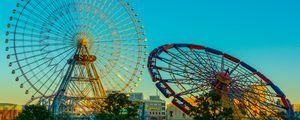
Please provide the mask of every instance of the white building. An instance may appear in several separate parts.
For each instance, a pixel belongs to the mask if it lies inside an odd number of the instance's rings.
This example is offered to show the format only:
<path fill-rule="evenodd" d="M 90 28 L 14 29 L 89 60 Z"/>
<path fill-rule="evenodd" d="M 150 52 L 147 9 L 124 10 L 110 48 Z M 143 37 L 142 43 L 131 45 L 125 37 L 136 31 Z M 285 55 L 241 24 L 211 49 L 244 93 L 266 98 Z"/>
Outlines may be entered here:
<path fill-rule="evenodd" d="M 144 120 L 166 120 L 166 103 L 163 99 L 162 101 L 159 96 L 150 96 L 150 99 L 148 100 L 144 100 L 143 102 L 141 118 L 139 119 Z"/>
<path fill-rule="evenodd" d="M 171 103 L 170 102 L 167 106 L 166 114 L 167 116 L 167 120 L 193 120 L 193 118 L 187 115 L 187 114 L 183 112 Z"/>

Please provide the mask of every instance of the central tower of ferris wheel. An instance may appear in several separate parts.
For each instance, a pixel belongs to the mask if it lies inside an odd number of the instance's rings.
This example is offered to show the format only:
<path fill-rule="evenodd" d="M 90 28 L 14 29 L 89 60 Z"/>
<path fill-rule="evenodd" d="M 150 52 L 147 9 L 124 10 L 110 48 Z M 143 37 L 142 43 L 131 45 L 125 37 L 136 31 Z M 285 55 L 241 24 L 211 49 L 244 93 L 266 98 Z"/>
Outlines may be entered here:
<path fill-rule="evenodd" d="M 57 93 L 54 98 L 52 105 L 52 110 L 54 114 L 58 114 L 60 106 L 64 103 L 72 107 L 76 105 L 83 108 L 81 109 L 86 113 L 92 114 L 93 110 L 97 110 L 101 108 L 102 99 L 107 97 L 106 92 L 102 84 L 96 68 L 93 62 L 97 59 L 94 55 L 90 55 L 88 38 L 85 38 L 85 36 L 80 36 L 77 41 L 77 48 L 73 58 L 68 61 L 69 66 Z"/>
<path fill-rule="evenodd" d="M 55 1 L 51 0 L 20 0 L 12 11 L 7 28 L 5 43 L 7 44 L 6 51 L 8 51 L 7 58 L 12 69 L 11 73 L 15 75 L 15 80 L 20 84 L 20 88 L 25 88 L 25 94 L 32 94 L 32 99 L 41 98 L 40 102 L 47 105 L 55 114 L 66 113 L 64 112 L 80 115 L 87 115 L 99 111 L 102 99 L 106 97 L 109 91 L 129 92 L 133 92 L 135 86 L 139 86 L 136 80 L 141 80 L 140 76 L 143 72 L 141 68 L 146 66 L 142 64 L 147 60 L 142 56 L 148 54 L 142 50 L 148 47 L 142 43 L 148 40 L 144 36 L 143 27 L 137 13 L 128 1 L 120 0 L 59 0 Z"/>

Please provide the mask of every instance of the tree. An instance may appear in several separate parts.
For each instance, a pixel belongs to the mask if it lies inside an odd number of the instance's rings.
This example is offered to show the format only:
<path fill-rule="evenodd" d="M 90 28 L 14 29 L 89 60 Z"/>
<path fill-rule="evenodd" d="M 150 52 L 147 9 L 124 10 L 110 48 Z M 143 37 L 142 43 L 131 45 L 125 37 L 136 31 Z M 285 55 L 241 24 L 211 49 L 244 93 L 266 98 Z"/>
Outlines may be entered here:
<path fill-rule="evenodd" d="M 113 93 L 115 94 L 111 94 L 105 99 L 103 104 L 101 105 L 102 107 L 101 111 L 98 113 L 96 113 L 96 119 L 107 120 L 125 120 L 123 119 L 129 120 L 133 120 L 137 119 L 138 115 L 138 109 L 140 105 L 140 103 L 138 102 L 134 102 L 129 100 L 129 97 L 122 93 Z"/>
<path fill-rule="evenodd" d="M 26 104 L 25 109 L 16 119 L 17 120 L 52 120 L 54 118 L 51 113 L 51 112 L 47 110 L 45 106 L 37 105 L 27 105 Z"/>
<path fill-rule="evenodd" d="M 197 106 L 191 109 L 191 111 L 190 115 L 193 116 L 194 120 L 232 120 L 233 118 L 233 112 L 232 108 L 227 108 L 221 107 L 221 98 L 220 94 L 215 91 L 212 91 L 208 93 L 200 96 L 198 97 L 197 98 L 195 102 L 196 102 Z"/>

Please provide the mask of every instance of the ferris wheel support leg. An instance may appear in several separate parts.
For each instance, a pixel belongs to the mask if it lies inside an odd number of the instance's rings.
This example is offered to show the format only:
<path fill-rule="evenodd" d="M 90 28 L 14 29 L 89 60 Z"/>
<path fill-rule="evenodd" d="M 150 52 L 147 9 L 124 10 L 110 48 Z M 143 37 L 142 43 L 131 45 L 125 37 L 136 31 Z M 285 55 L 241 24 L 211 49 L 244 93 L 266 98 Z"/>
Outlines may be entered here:
<path fill-rule="evenodd" d="M 64 95 L 66 89 L 69 82 L 74 69 L 75 63 L 75 62 L 73 59 L 72 61 L 63 80 L 60 86 L 56 95 L 55 95 L 51 108 L 52 106 L 52 111 L 54 115 L 58 115 L 59 113 L 59 107 L 61 103 L 61 101 Z"/>

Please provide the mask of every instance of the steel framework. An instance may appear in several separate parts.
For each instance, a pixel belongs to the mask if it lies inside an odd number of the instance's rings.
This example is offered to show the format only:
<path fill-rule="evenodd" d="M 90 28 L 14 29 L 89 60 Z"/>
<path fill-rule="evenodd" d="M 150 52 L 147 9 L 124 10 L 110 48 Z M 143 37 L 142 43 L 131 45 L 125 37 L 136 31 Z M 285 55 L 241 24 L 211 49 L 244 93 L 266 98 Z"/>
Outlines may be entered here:
<path fill-rule="evenodd" d="M 293 114 L 293 110 L 289 101 L 281 90 L 270 80 L 257 70 L 247 64 L 232 56 L 217 50 L 199 45 L 189 44 L 167 44 L 154 49 L 150 54 L 148 60 L 148 69 L 153 81 L 164 96 L 168 98 L 173 98 L 172 103 L 186 113 L 189 113 L 192 108 L 197 105 L 194 102 L 197 97 L 213 91 L 217 93 L 222 97 L 220 101 L 221 105 L 219 109 L 227 108 L 229 107 L 233 109 L 235 119 L 281 119 L 290 118 Z"/>
<path fill-rule="evenodd" d="M 6 51 L 8 51 L 7 58 L 12 69 L 12 74 L 16 75 L 15 81 L 21 82 L 19 88 L 26 88 L 25 94 L 31 94 L 33 99 L 40 98 L 40 102 L 48 105 L 51 110 L 56 114 L 65 112 L 77 115 L 89 115 L 100 110 L 101 99 L 106 97 L 108 92 L 112 91 L 125 92 L 134 92 L 134 87 L 138 85 L 136 80 L 140 80 L 143 73 L 141 67 L 146 67 L 141 63 L 147 59 L 142 57 L 148 53 L 142 50 L 148 47 L 143 43 L 148 40 L 144 37 L 143 26 L 136 12 L 129 2 L 122 0 L 37 0 L 20 0 L 12 11 L 12 16 L 8 17 L 10 21 L 7 25 L 7 29 L 5 43 L 7 44 Z"/>

